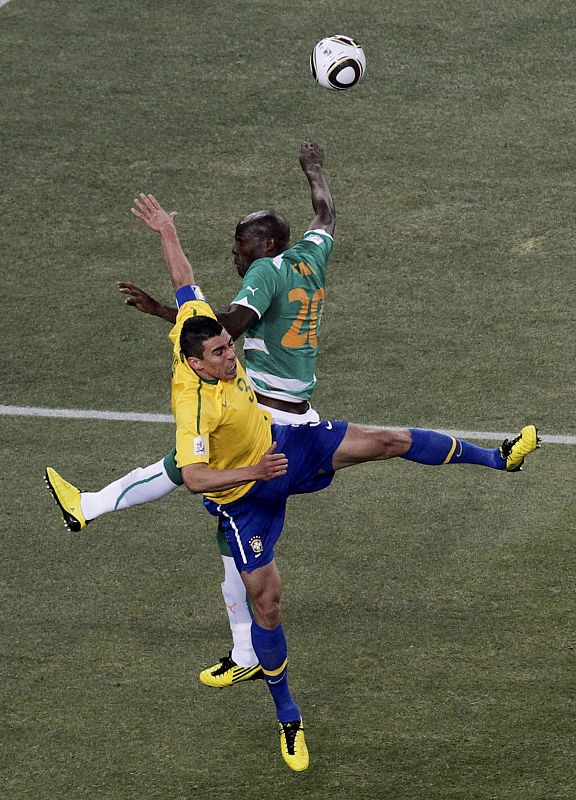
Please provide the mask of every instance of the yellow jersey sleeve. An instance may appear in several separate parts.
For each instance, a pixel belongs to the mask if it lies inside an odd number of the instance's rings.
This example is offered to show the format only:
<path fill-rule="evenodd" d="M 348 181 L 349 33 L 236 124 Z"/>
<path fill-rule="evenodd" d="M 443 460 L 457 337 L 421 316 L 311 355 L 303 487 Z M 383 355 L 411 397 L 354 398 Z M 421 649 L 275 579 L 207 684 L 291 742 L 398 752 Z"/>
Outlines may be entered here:
<path fill-rule="evenodd" d="M 176 462 L 178 467 L 199 463 L 210 463 L 210 436 L 217 429 L 220 418 L 214 396 L 215 392 L 209 390 L 216 388 L 211 385 L 199 380 L 196 389 L 181 392 L 175 403 L 174 414 L 176 425 Z"/>
<path fill-rule="evenodd" d="M 201 462 L 209 463 L 210 457 L 209 441 L 211 432 L 218 426 L 219 416 L 216 412 L 217 406 L 214 401 L 218 382 L 204 381 L 193 371 L 182 356 L 180 349 L 180 336 L 183 325 L 189 319 L 195 316 L 207 316 L 215 319 L 216 315 L 209 304 L 202 300 L 184 302 L 178 311 L 176 322 L 169 334 L 173 347 L 172 392 L 172 409 L 176 424 L 176 462 L 179 467 Z"/>

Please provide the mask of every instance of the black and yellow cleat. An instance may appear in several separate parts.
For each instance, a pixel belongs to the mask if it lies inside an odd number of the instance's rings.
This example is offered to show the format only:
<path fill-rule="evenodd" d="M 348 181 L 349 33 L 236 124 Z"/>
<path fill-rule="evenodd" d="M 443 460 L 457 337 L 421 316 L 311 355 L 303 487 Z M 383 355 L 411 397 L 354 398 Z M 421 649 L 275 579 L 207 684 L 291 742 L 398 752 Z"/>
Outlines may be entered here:
<path fill-rule="evenodd" d="M 223 657 L 214 666 L 204 669 L 199 675 L 199 680 L 205 685 L 217 688 L 227 687 L 242 682 L 256 680 L 264 677 L 260 664 L 258 664 L 248 667 L 241 667 L 232 660 L 230 652 L 228 655 Z"/>
<path fill-rule="evenodd" d="M 500 453 L 502 457 L 506 462 L 506 471 L 513 472 L 520 471 L 524 462 L 525 457 L 540 446 L 540 440 L 537 428 L 533 425 L 526 425 L 514 439 L 504 441 L 500 447 Z"/>
<path fill-rule="evenodd" d="M 288 766 L 293 770 L 298 772 L 306 770 L 309 765 L 309 755 L 305 739 L 303 724 L 301 720 L 285 723 L 279 723 L 280 727 L 280 741 L 282 757 Z"/>
<path fill-rule="evenodd" d="M 80 498 L 80 490 L 76 487 L 66 481 L 51 467 L 47 467 L 45 473 L 45 482 L 53 497 L 59 507 L 63 517 L 65 526 L 72 532 L 77 532 L 85 528 L 89 521 L 84 516 L 82 512 Z"/>

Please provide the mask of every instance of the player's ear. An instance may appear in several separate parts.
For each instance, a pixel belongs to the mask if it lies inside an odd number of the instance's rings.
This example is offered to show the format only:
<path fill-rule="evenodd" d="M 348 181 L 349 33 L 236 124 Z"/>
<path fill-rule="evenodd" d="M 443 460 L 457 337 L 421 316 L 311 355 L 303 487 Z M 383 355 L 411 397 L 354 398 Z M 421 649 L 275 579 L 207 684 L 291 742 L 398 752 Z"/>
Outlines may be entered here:
<path fill-rule="evenodd" d="M 189 356 L 186 360 L 190 367 L 196 371 L 202 369 L 203 363 L 203 359 L 197 358 L 199 357 Z"/>

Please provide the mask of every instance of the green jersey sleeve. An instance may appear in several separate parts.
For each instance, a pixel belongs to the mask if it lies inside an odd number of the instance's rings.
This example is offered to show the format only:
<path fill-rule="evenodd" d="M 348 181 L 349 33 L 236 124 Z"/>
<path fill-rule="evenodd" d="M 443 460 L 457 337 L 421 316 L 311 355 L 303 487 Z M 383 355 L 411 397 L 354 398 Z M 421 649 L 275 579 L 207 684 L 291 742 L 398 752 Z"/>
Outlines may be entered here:
<path fill-rule="evenodd" d="M 304 258 L 308 257 L 316 264 L 325 270 L 328 259 L 332 252 L 333 248 L 333 240 L 332 236 L 322 229 L 307 231 L 302 238 L 291 250 L 300 254 Z"/>
<path fill-rule="evenodd" d="M 280 264 L 274 265 L 278 258 L 267 258 L 258 259 L 253 262 L 243 280 L 242 286 L 236 297 L 232 300 L 232 304 L 242 305 L 255 311 L 260 319 L 270 306 L 279 288 L 280 281 L 279 270 Z"/>

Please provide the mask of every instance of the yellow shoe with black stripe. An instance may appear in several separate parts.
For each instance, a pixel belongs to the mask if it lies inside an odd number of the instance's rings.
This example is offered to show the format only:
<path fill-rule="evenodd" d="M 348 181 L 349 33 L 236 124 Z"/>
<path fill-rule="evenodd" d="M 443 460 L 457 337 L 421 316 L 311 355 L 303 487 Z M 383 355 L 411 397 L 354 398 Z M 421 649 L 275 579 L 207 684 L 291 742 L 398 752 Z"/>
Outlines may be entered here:
<path fill-rule="evenodd" d="M 505 440 L 500 447 L 500 451 L 502 458 L 506 460 L 506 471 L 513 472 L 520 471 L 526 456 L 531 453 L 540 446 L 540 440 L 537 429 L 534 425 L 528 425 L 523 427 L 519 434 L 513 440 Z"/>
<path fill-rule="evenodd" d="M 298 772 L 306 770 L 309 765 L 309 755 L 305 739 L 302 720 L 292 721 L 294 722 L 280 723 L 280 743 L 282 756 L 287 765 L 293 770 Z"/>
<path fill-rule="evenodd" d="M 80 498 L 80 491 L 78 488 L 64 480 L 53 468 L 47 467 L 45 473 L 45 482 L 53 497 L 59 507 L 63 517 L 65 526 L 72 532 L 77 532 L 85 528 L 89 521 L 84 516 L 82 512 Z"/>
<path fill-rule="evenodd" d="M 256 680 L 263 677 L 262 669 L 259 663 L 249 667 L 242 667 L 236 664 L 231 657 L 231 652 L 228 655 L 223 657 L 213 666 L 203 670 L 199 675 L 199 680 L 205 685 L 217 688 L 227 687 L 242 682 Z"/>

